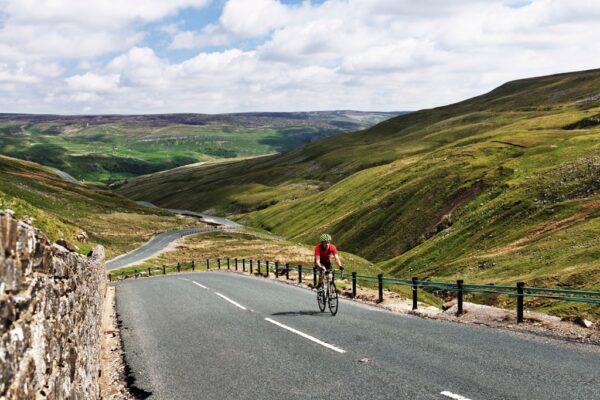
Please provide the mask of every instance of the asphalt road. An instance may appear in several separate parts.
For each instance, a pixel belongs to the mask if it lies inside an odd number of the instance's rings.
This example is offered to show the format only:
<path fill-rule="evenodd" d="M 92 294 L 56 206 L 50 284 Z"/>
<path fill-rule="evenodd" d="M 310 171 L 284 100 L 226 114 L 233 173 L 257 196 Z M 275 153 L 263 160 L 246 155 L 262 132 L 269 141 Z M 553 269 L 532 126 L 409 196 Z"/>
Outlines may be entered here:
<path fill-rule="evenodd" d="M 79 181 L 72 176 L 65 172 L 56 168 L 50 167 L 49 167 L 52 171 L 58 175 L 59 177 L 65 181 L 72 183 L 79 183 Z"/>
<path fill-rule="evenodd" d="M 140 263 L 161 253 L 174 241 L 186 236 L 198 233 L 212 232 L 216 229 L 212 227 L 210 228 L 189 228 L 164 232 L 155 236 L 149 241 L 140 247 L 128 253 L 119 256 L 111 260 L 106 263 L 106 269 L 111 270 L 126 267 Z M 225 229 L 236 229 L 243 226 L 225 218 L 217 217 L 186 210 L 167 209 L 176 214 L 198 217 L 205 222 L 213 223 Z M 138 204 L 148 207 L 157 208 L 152 203 L 141 201 L 137 201 Z"/>
<path fill-rule="evenodd" d="M 188 210 L 176 209 L 167 209 L 167 210 L 176 214 L 195 217 L 199 218 L 205 222 L 217 224 L 226 228 L 239 228 L 243 226 L 226 218 L 213 216 Z"/>
<path fill-rule="evenodd" d="M 155 236 L 149 241 L 142 246 L 130 252 L 106 262 L 106 269 L 111 270 L 128 266 L 143 262 L 145 260 L 155 256 L 160 253 L 172 242 L 186 236 L 198 233 L 211 232 L 215 230 L 214 228 L 209 228 L 199 227 L 197 228 L 191 228 L 169 231 L 161 233 Z"/>
<path fill-rule="evenodd" d="M 213 271 L 171 275 L 121 282 L 117 284 L 117 302 L 127 362 L 131 369 L 135 387 L 156 399 L 515 399 L 600 399 L 600 352 L 595 348 L 475 326 L 394 314 L 343 299 L 337 316 L 319 312 L 314 292 L 273 281 L 224 272 Z"/>

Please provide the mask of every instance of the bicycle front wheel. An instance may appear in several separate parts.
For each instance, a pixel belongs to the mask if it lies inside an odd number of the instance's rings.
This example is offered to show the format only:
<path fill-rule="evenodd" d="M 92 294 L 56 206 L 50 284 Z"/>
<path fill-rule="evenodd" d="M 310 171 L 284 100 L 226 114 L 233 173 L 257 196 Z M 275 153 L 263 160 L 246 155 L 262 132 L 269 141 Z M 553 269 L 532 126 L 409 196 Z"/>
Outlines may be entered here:
<path fill-rule="evenodd" d="M 330 286 L 330 290 L 328 302 L 330 312 L 334 317 L 337 313 L 338 309 L 338 296 L 337 291 L 335 285 L 336 284 L 332 282 Z"/>
<path fill-rule="evenodd" d="M 326 293 L 322 285 L 317 289 L 317 299 L 319 308 L 321 312 L 324 312 L 326 307 Z"/>

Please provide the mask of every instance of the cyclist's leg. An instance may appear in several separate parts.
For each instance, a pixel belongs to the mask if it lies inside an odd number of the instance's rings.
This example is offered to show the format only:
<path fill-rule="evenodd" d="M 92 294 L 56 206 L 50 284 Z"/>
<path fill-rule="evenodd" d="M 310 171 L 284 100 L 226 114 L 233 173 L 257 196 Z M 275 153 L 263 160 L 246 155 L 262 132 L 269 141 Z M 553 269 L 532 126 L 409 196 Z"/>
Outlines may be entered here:
<path fill-rule="evenodd" d="M 329 274 L 332 268 L 332 264 L 330 262 L 328 263 L 323 263 L 324 268 L 325 266 L 325 271 L 322 272 L 322 275 L 327 275 L 328 278 L 326 279 L 329 279 Z M 328 285 L 328 282 L 327 283 Z"/>
<path fill-rule="evenodd" d="M 322 287 L 323 283 L 323 272 L 319 267 L 318 270 L 318 280 L 317 287 Z M 315 264 L 315 268 L 317 268 L 316 262 Z"/>

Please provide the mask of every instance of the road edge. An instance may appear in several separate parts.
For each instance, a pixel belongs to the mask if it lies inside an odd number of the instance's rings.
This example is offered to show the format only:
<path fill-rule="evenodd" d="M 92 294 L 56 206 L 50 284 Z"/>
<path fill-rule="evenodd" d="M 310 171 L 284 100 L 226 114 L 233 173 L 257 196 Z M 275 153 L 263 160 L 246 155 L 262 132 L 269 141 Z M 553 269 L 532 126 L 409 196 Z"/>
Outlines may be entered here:
<path fill-rule="evenodd" d="M 102 336 L 101 341 L 100 364 L 101 371 L 100 380 L 100 393 L 102 399 L 120 399 L 133 400 L 135 398 L 130 391 L 126 382 L 126 369 L 122 344 L 122 340 L 117 322 L 115 287 L 108 285 L 103 303 L 102 322 Z"/>

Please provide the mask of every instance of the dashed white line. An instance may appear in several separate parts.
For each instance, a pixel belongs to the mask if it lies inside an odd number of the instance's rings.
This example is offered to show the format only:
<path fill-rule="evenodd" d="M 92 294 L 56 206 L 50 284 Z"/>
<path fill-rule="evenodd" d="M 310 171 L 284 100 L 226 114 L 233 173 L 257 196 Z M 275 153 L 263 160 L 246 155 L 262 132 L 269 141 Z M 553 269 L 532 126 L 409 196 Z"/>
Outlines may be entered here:
<path fill-rule="evenodd" d="M 471 400 L 463 396 L 449 392 L 450 391 L 444 391 L 440 393 L 440 394 L 453 399 L 458 400 Z"/>
<path fill-rule="evenodd" d="M 243 310 L 247 310 L 246 307 L 245 307 L 231 299 L 217 292 L 215 294 L 219 296 L 232 304 Z"/>
<path fill-rule="evenodd" d="M 200 287 L 204 289 L 208 289 L 207 287 L 197 282 L 193 281 L 191 281 L 191 282 Z"/>
<path fill-rule="evenodd" d="M 339 353 L 346 353 L 346 351 L 340 348 L 330 344 L 322 341 L 314 337 L 297 330 L 288 326 L 273 320 L 269 318 L 265 318 L 265 320 L 285 329 L 301 336 L 323 346 Z"/>

